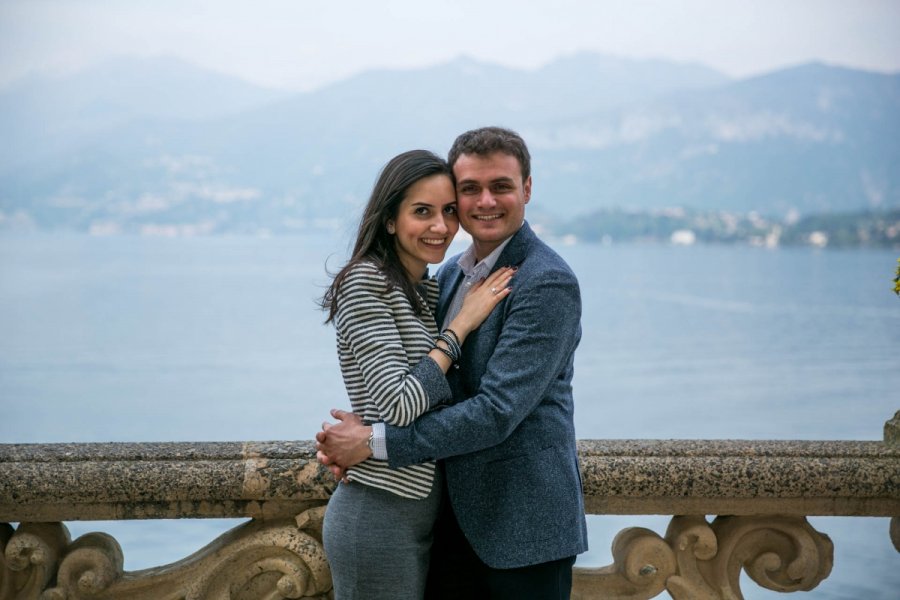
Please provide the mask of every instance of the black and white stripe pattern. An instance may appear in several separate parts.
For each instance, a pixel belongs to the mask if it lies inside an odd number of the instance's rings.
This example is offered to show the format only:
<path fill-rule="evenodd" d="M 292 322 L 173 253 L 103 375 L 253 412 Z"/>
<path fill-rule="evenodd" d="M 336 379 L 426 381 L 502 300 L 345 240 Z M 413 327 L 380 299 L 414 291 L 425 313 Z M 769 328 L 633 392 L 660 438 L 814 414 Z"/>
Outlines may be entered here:
<path fill-rule="evenodd" d="M 427 311 L 420 319 L 401 289 L 389 289 L 388 281 L 373 263 L 363 262 L 353 267 L 344 280 L 337 298 L 336 323 L 338 352 L 342 374 L 353 411 L 367 423 L 382 421 L 392 425 L 406 426 L 429 408 L 428 398 L 422 383 L 409 372 L 433 347 L 438 333 L 434 317 L 438 296 L 436 280 L 424 280 L 422 284 Z M 432 462 L 391 470 L 385 461 L 369 459 L 347 470 L 349 479 L 411 498 L 425 498 L 431 489 L 435 466 Z"/>

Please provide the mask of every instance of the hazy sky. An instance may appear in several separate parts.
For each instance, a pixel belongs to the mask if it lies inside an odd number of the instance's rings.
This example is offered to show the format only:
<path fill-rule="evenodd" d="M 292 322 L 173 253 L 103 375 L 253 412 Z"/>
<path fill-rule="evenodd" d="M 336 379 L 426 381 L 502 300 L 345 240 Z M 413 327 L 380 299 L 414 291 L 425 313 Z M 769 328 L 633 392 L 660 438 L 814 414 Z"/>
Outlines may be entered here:
<path fill-rule="evenodd" d="M 900 0 L 498 0 L 417 1 L 409 0 L 254 0 L 0 0 L 0 86 L 33 70 L 68 71 L 114 55 L 173 56 L 258 83 L 290 89 L 309 89 L 372 67 L 403 68 L 431 65 L 462 55 L 515 67 L 537 67 L 560 55 L 586 50 L 637 58 L 661 58 L 704 63 L 733 76 L 745 76 L 811 60 L 884 71 L 900 72 Z"/>

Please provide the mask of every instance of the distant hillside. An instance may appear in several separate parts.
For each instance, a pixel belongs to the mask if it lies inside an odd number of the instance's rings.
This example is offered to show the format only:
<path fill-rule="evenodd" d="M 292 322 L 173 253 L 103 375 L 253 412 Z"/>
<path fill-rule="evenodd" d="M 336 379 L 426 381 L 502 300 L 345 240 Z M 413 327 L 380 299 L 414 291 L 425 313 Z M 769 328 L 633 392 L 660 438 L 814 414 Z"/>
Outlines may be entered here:
<path fill-rule="evenodd" d="M 515 70 L 462 58 L 430 68 L 407 71 L 370 71 L 313 92 L 286 97 L 174 62 L 127 62 L 96 69 L 64 81 L 36 81 L 0 92 L 0 125 L 8 143 L 0 153 L 0 228 L 156 232 L 295 231 L 332 226 L 355 219 L 380 166 L 395 152 L 421 146 L 443 153 L 459 131 L 486 124 L 501 124 L 521 131 L 534 154 L 534 198 L 528 210 L 532 221 L 555 222 L 605 208 L 658 208 L 676 206 L 774 214 L 867 210 L 900 207 L 900 77 L 811 64 L 737 82 L 703 66 L 576 54 L 534 70 Z"/>
<path fill-rule="evenodd" d="M 803 213 L 875 209 L 900 206 L 900 103 L 900 75 L 885 75 L 811 64 L 703 90 L 665 96 L 575 119 L 540 124 L 526 132 L 545 162 L 544 178 L 548 190 L 571 197 L 577 213 L 597 206 L 644 208 L 672 206 L 785 214 L 793 209 Z"/>
<path fill-rule="evenodd" d="M 756 213 L 741 214 L 724 211 L 702 211 L 671 208 L 669 209 L 635 210 L 605 209 L 547 228 L 547 232 L 556 236 L 603 244 L 638 241 L 681 244 L 705 243 L 744 244 L 769 247 L 807 245 L 822 247 L 871 247 L 900 249 L 900 209 L 881 212 L 837 213 L 779 220 L 763 217 Z"/>
<path fill-rule="evenodd" d="M 62 77 L 32 77 L 0 90 L 0 126 L 5 142 L 0 148 L 0 165 L 3 171 L 27 162 L 59 160 L 60 156 L 69 156 L 117 128 L 142 119 L 203 120 L 218 118 L 261 106 L 284 97 L 284 93 L 266 89 L 233 78 L 196 67 L 173 58 L 121 58 L 104 62 L 73 75 Z"/>

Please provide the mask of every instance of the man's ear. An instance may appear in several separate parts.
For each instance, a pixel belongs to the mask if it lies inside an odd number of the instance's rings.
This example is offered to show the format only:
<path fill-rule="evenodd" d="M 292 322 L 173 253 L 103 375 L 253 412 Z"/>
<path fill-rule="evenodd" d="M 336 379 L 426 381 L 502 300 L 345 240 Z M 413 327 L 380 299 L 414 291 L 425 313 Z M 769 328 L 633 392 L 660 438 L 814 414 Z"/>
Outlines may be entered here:
<path fill-rule="evenodd" d="M 530 200 L 532 185 L 532 179 L 530 175 L 524 182 L 523 186 L 524 198 L 524 202 L 527 204 Z"/>

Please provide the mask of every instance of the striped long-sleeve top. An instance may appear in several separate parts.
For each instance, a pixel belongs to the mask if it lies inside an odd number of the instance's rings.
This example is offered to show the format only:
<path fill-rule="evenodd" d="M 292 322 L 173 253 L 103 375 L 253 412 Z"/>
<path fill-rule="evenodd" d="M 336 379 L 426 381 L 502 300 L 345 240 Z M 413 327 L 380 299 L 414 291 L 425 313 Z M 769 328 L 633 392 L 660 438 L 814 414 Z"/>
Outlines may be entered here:
<path fill-rule="evenodd" d="M 434 360 L 427 356 L 438 334 L 434 316 L 438 297 L 437 281 L 425 278 L 418 287 L 426 308 L 424 314 L 418 316 L 402 290 L 392 287 L 374 263 L 362 262 L 352 267 L 343 282 L 336 298 L 337 308 L 334 320 L 337 332 L 337 347 L 342 374 L 353 411 L 367 423 L 382 421 L 392 425 L 405 426 L 426 411 L 451 398 L 451 392 L 443 372 Z M 387 462 L 371 458 L 347 470 L 348 479 L 385 490 L 404 497 L 421 499 L 427 496 L 432 486 L 435 464 L 431 462 L 395 469 L 389 468 Z"/>

